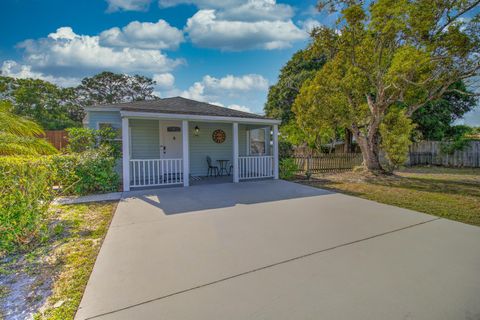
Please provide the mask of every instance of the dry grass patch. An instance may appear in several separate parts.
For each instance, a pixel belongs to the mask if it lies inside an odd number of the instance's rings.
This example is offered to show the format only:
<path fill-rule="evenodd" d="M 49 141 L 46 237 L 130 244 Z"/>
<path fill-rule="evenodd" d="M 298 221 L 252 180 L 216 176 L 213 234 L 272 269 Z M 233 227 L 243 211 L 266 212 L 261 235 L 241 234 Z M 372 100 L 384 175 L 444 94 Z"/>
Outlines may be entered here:
<path fill-rule="evenodd" d="M 94 264 L 102 242 L 106 233 L 116 207 L 116 202 L 95 203 L 74 205 L 52 206 L 49 211 L 48 224 L 48 230 L 43 238 L 37 246 L 28 252 L 5 257 L 0 262 L 1 287 L 0 302 L 0 319 L 5 316 L 5 319 L 26 318 L 34 314 L 34 319 L 73 319 Z"/>
<path fill-rule="evenodd" d="M 321 188 L 328 189 L 383 203 L 414 210 L 437 216 L 470 224 L 480 226 L 480 169 L 429 167 L 416 167 L 400 170 L 389 176 L 381 176 L 360 172 L 347 172 L 331 174 L 324 174 L 314 175 L 311 180 L 299 180 L 298 182 Z"/>

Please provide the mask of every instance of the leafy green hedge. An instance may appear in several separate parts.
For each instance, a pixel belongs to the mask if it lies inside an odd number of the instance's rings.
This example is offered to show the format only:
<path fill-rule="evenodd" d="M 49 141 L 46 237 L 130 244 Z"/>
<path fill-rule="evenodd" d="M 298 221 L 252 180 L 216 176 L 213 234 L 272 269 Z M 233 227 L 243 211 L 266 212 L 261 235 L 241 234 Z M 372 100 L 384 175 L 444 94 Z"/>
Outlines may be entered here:
<path fill-rule="evenodd" d="M 54 195 L 52 188 L 52 184 L 54 177 L 54 170 L 52 170 L 51 161 L 48 157 L 41 158 L 21 157 L 0 157 L 0 255 L 6 251 L 10 251 L 16 246 L 26 245 L 38 234 L 42 220 Z"/>
<path fill-rule="evenodd" d="M 43 226 L 43 222 L 50 203 L 58 193 L 52 186 L 60 186 L 60 195 L 81 195 L 93 193 L 116 191 L 119 185 L 119 177 L 115 170 L 116 159 L 111 155 L 111 150 L 105 147 L 97 148 L 80 153 L 37 157 L 0 157 L 0 256 L 17 248 L 26 247 L 39 233 Z"/>
<path fill-rule="evenodd" d="M 288 180 L 293 178 L 295 174 L 298 170 L 298 167 L 295 162 L 294 159 L 290 158 L 286 158 L 281 160 L 279 164 L 280 178 Z"/>
<path fill-rule="evenodd" d="M 90 149 L 81 153 L 56 156 L 52 157 L 54 165 L 56 169 L 56 183 L 62 187 L 62 194 L 67 195 L 82 195 L 94 193 L 100 193 L 117 191 L 119 184 L 119 177 L 115 170 L 116 160 L 111 154 L 110 150 L 105 147 L 95 149 Z"/>

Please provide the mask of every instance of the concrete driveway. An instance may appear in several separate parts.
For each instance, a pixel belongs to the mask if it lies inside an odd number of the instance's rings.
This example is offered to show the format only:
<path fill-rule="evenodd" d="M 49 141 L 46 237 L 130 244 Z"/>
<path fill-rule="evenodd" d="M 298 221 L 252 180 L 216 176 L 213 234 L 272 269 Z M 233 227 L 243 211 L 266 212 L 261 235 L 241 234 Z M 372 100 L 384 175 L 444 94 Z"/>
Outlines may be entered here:
<path fill-rule="evenodd" d="M 391 319 L 480 319 L 480 228 L 374 202 L 282 181 L 267 180 L 247 183 L 207 185 L 132 193 L 120 202 L 84 294 L 76 319 Z"/>

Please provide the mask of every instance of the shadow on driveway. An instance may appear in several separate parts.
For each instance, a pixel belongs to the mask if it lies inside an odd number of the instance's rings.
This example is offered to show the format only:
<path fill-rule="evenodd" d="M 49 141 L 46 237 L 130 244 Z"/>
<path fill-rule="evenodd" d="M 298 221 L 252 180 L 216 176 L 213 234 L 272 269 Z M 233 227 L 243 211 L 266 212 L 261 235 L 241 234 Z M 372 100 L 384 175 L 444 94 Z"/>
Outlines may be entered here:
<path fill-rule="evenodd" d="M 123 199 L 126 200 L 133 197 L 141 200 L 162 210 L 166 215 L 221 208 L 232 207 L 239 204 L 251 204 L 325 195 L 334 193 L 335 192 L 294 184 L 280 180 L 261 180 L 263 181 L 245 182 L 235 184 L 231 183 L 216 184 L 196 186 L 172 188 L 166 188 L 150 190 L 132 191 L 124 194 Z M 256 188 L 251 188 L 253 183 Z"/>

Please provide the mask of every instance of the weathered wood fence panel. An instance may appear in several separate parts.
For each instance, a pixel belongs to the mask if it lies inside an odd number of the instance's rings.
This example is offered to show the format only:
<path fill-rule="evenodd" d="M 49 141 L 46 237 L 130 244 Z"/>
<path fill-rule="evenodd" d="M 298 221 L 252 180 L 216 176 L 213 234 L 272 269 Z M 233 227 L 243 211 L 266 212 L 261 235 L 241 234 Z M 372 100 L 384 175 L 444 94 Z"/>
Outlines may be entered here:
<path fill-rule="evenodd" d="M 459 167 L 480 167 L 480 141 L 472 141 L 462 150 L 457 150 L 452 154 L 447 154 L 442 152 L 442 142 L 436 141 L 421 141 L 414 144 L 410 147 L 408 165 L 435 165 Z"/>
<path fill-rule="evenodd" d="M 296 156 L 293 158 L 295 162 L 298 167 L 299 171 L 303 173 L 308 171 L 313 173 L 326 172 L 330 172 L 346 170 L 350 170 L 357 166 L 361 165 L 363 160 L 361 153 L 340 153 L 338 154 L 322 154 L 311 156 Z"/>
<path fill-rule="evenodd" d="M 68 145 L 67 132 L 64 130 L 46 130 L 45 133 L 44 139 L 45 139 L 53 145 L 56 149 L 61 150 L 67 146 Z"/>

